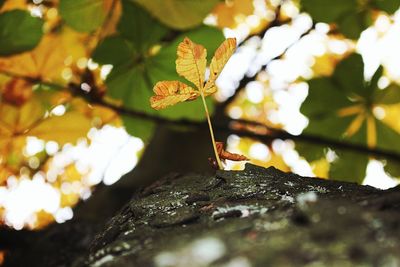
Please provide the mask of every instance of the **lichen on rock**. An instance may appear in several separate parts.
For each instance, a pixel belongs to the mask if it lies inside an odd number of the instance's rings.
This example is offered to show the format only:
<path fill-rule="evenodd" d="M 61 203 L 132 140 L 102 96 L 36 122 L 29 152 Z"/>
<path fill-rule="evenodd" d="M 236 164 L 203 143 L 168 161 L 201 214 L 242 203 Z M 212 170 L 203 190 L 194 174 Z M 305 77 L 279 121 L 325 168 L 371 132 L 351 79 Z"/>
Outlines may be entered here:
<path fill-rule="evenodd" d="M 186 266 L 198 267 L 209 266 L 231 267 L 236 266 L 400 266 L 400 235 L 399 188 L 383 191 L 355 184 L 303 177 L 289 173 L 284 173 L 271 167 L 267 169 L 247 164 L 245 171 L 219 171 L 213 176 L 206 176 L 198 174 L 176 175 L 144 190 L 138 194 L 114 217 L 93 241 L 89 255 L 83 260 L 76 261 L 75 266 L 155 266 L 159 267 Z"/>

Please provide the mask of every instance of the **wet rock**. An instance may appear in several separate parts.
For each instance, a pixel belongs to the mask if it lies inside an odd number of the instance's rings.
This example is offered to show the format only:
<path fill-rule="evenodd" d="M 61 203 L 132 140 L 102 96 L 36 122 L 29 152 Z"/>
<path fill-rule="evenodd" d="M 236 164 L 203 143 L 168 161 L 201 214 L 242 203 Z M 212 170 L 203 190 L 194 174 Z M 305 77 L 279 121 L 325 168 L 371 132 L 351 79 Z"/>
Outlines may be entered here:
<path fill-rule="evenodd" d="M 121 234 L 111 242 L 102 242 L 113 228 L 122 229 L 115 219 L 93 240 L 91 252 L 82 266 L 154 266 L 158 267 L 185 266 L 201 267 L 206 266 L 326 266 L 400 266 L 400 231 L 399 227 L 400 215 L 397 204 L 390 201 L 397 199 L 392 190 L 382 191 L 366 186 L 360 186 L 355 184 L 310 178 L 284 173 L 273 168 L 268 169 L 247 165 L 246 170 L 241 172 L 218 171 L 215 177 L 202 177 L 194 175 L 182 176 L 172 181 L 167 185 L 161 184 L 152 189 L 153 194 L 132 201 L 129 205 L 138 209 L 144 209 L 148 212 L 130 219 L 133 234 L 123 239 L 126 243 L 135 242 L 135 249 L 129 249 L 120 255 L 112 250 L 118 240 L 122 240 Z M 108 253 L 97 256 L 100 250 Z"/>
<path fill-rule="evenodd" d="M 159 214 L 155 216 L 154 215 L 154 220 L 150 221 L 149 224 L 154 227 L 160 228 L 165 227 L 170 227 L 178 225 L 182 225 L 187 224 L 193 222 L 199 218 L 199 213 L 191 208 L 183 207 L 185 208 L 180 208 L 176 210 L 170 211 L 163 214 Z"/>
<path fill-rule="evenodd" d="M 210 199 L 209 195 L 207 193 L 201 192 L 199 193 L 193 193 L 189 195 L 185 202 L 190 205 L 196 202 L 198 202 L 209 201 Z"/>
<path fill-rule="evenodd" d="M 115 267 L 134 266 L 165 267 L 224 267 L 241 266 L 245 267 L 286 266 L 400 266 L 400 229 L 399 188 L 387 190 L 378 190 L 368 186 L 361 186 L 357 184 L 303 177 L 290 173 L 285 173 L 273 168 L 267 169 L 247 164 L 245 171 L 219 171 L 214 175 L 189 174 L 185 175 L 172 175 L 133 195 L 132 200 L 123 207 L 90 241 L 90 249 L 72 253 L 73 257 L 67 261 L 64 253 L 62 258 L 74 267 Z M 60 259 L 49 261 L 55 266 L 65 266 Z M 45 264 L 32 265 L 28 266 L 49 266 Z M 70 232 L 71 237 L 78 238 Z"/>

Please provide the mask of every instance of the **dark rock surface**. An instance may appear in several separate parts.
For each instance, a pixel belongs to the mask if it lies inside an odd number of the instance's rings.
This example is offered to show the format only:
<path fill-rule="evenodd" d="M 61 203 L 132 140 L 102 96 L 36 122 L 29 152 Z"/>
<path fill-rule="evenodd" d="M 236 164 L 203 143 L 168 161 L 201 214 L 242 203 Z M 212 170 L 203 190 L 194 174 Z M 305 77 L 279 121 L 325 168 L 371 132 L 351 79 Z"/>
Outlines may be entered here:
<path fill-rule="evenodd" d="M 0 236 L 0 249 L 5 251 L 5 261 L 2 267 L 70 267 L 75 260 L 80 258 L 87 253 L 88 248 L 96 233 L 98 233 L 103 225 L 98 223 L 77 220 L 73 220 L 62 224 L 54 224 L 44 230 L 36 231 L 31 231 L 25 230 L 17 232 L 11 230 L 2 232 Z"/>
<path fill-rule="evenodd" d="M 91 247 L 88 254 L 75 259 L 73 266 L 109 267 L 114 266 L 154 266 L 161 267 L 174 266 L 191 267 L 214 266 L 235 267 L 266 266 L 400 266 L 400 187 L 384 191 L 365 186 L 348 183 L 309 178 L 281 172 L 273 168 L 268 169 L 247 165 L 246 170 L 241 172 L 218 171 L 213 177 L 195 174 L 183 175 L 170 175 L 136 195 L 118 214 L 111 219 L 91 243 Z"/>

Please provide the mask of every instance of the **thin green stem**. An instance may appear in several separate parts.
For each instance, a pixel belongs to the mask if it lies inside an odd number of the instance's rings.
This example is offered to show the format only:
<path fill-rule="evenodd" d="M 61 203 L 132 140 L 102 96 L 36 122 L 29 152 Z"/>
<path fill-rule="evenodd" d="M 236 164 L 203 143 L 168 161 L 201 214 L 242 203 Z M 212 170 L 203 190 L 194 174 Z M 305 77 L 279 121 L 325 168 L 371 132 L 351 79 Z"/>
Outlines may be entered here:
<path fill-rule="evenodd" d="M 223 170 L 223 166 L 218 154 L 218 152 L 216 146 L 216 142 L 214 136 L 213 130 L 208 109 L 203 92 L 200 89 L 200 93 L 204 107 L 206 115 L 209 128 L 212 141 L 212 143 L 214 151 L 218 166 L 220 170 Z"/>

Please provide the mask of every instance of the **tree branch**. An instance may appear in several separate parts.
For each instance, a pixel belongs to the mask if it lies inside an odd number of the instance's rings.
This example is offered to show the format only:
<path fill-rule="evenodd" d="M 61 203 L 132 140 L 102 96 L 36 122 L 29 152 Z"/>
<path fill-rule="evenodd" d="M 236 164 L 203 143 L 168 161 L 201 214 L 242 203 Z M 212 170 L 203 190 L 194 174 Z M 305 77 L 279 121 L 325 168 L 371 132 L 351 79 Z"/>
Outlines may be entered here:
<path fill-rule="evenodd" d="M 244 136 L 256 139 L 264 143 L 268 143 L 272 140 L 276 139 L 300 141 L 313 144 L 317 144 L 322 145 L 333 148 L 353 151 L 366 154 L 372 156 L 380 158 L 388 158 L 400 162 L 400 154 L 396 152 L 388 150 L 377 148 L 371 148 L 367 146 L 353 143 L 342 140 L 337 140 L 333 139 L 310 134 L 303 133 L 299 135 L 293 135 L 281 129 L 273 128 L 263 124 L 257 122 L 239 119 L 233 119 L 229 121 L 229 124 L 242 124 L 242 129 L 246 126 L 257 127 L 259 131 L 265 132 L 265 134 L 256 133 L 248 130 L 242 130 L 232 129 L 231 125 L 228 130 L 232 133 L 236 134 L 240 136 Z M 218 129 L 218 125 L 216 128 Z"/>
<path fill-rule="evenodd" d="M 308 143 L 324 145 L 332 148 L 348 150 L 366 154 L 380 158 L 387 158 L 400 162 L 400 154 L 396 152 L 377 148 L 370 148 L 366 146 L 352 143 L 342 140 L 336 140 L 309 134 L 293 135 L 283 130 L 270 127 L 264 124 L 249 120 L 225 118 L 223 122 L 217 122 L 213 124 L 217 131 L 226 132 L 237 135 L 256 139 L 264 143 L 269 143 L 275 139 L 302 141 Z M 8 72 L 0 71 L 0 73 L 15 78 L 23 79 L 29 82 L 34 83 L 45 84 L 60 89 L 67 89 L 75 96 L 84 98 L 89 103 L 103 106 L 111 109 L 120 114 L 139 118 L 152 121 L 161 124 L 168 124 L 173 125 L 186 126 L 198 129 L 202 128 L 206 129 L 207 125 L 205 121 L 195 121 L 184 119 L 178 120 L 174 120 L 151 114 L 131 109 L 108 102 L 103 98 L 97 94 L 95 89 L 88 92 L 81 90 L 80 85 L 71 83 L 65 86 L 50 82 L 41 81 L 39 79 L 21 75 L 15 75 Z M 258 128 L 257 132 L 249 129 L 249 127 Z M 240 130 L 236 125 L 241 125 Z"/>
<path fill-rule="evenodd" d="M 400 154 L 392 151 L 376 148 L 371 148 L 367 146 L 356 144 L 342 140 L 336 140 L 308 134 L 293 135 L 281 129 L 273 128 L 258 122 L 240 119 L 232 119 L 226 118 L 226 122 L 214 123 L 214 127 L 217 131 L 226 132 L 237 135 L 256 139 L 264 143 L 269 143 L 275 139 L 302 141 L 308 143 L 324 145 L 333 148 L 353 151 L 366 154 L 380 158 L 389 158 L 400 162 Z M 91 102 L 93 103 L 107 107 L 121 114 L 137 117 L 159 123 L 160 124 L 168 124 L 193 127 L 197 129 L 202 128 L 207 128 L 207 125 L 205 121 L 201 122 L 183 119 L 181 120 L 174 120 L 126 108 L 122 106 L 117 106 L 101 99 Z M 262 132 L 264 133 L 259 133 L 249 130 L 247 126 L 258 128 L 258 132 Z M 236 125 L 241 125 L 241 129 L 237 129 Z"/>

